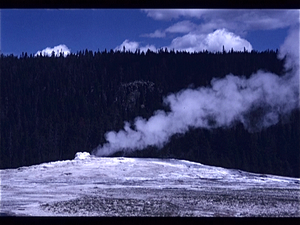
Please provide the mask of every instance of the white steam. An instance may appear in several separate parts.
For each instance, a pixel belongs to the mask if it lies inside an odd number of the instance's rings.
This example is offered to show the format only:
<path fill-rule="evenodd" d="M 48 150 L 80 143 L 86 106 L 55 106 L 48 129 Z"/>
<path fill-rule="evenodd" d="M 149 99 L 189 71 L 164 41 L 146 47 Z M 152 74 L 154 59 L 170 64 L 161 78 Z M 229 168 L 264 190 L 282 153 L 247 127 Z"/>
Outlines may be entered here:
<path fill-rule="evenodd" d="M 147 120 L 140 117 L 135 118 L 134 129 L 132 129 L 129 123 L 125 122 L 124 129 L 118 132 L 112 131 L 105 134 L 107 142 L 103 146 L 99 146 L 93 151 L 93 155 L 102 156 L 110 155 L 118 151 L 125 151 L 140 150 L 150 146 L 154 146 L 161 147 L 168 142 L 171 136 L 178 133 L 185 133 L 191 128 L 203 128 L 230 127 L 236 122 L 241 122 L 248 131 L 257 131 L 277 123 L 281 117 L 289 113 L 294 109 L 299 108 L 299 30 L 297 29 L 288 36 L 280 49 L 279 57 L 286 57 L 286 75 L 280 76 L 267 72 L 259 71 L 254 74 L 248 79 L 230 74 L 221 79 L 212 79 L 210 87 L 202 87 L 195 89 L 186 89 L 174 94 L 171 94 L 164 99 L 165 104 L 169 105 L 170 112 L 159 110 L 153 113 L 155 114 Z"/>

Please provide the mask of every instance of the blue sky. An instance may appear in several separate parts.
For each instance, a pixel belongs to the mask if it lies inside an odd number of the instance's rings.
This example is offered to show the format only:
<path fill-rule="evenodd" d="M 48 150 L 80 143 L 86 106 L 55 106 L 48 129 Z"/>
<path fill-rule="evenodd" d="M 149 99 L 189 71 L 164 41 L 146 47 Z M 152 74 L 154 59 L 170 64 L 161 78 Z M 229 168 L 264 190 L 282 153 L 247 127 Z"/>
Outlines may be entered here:
<path fill-rule="evenodd" d="M 138 47 L 142 52 L 149 48 L 154 51 L 165 47 L 176 50 L 197 51 L 205 50 L 212 51 L 221 51 L 224 44 L 226 50 L 242 50 L 244 47 L 249 50 L 263 51 L 269 49 L 279 49 L 290 29 L 299 26 L 299 10 L 256 10 L 252 9 L 242 10 L 236 9 L 230 10 L 224 9 L 220 10 L 212 9 L 153 9 L 149 10 L 139 9 L 31 9 L 1 9 L 1 53 L 19 55 L 23 52 L 30 54 L 35 54 L 40 51 L 52 50 L 56 46 L 66 52 L 75 52 L 86 49 L 94 51 L 108 49 L 123 49 L 123 45 L 128 50 L 134 51 Z"/>

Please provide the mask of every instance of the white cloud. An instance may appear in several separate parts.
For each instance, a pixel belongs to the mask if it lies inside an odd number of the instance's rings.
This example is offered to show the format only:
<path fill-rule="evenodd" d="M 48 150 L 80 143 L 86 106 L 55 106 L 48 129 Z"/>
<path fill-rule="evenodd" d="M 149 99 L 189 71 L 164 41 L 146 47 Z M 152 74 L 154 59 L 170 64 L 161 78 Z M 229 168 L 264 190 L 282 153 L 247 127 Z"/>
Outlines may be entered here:
<path fill-rule="evenodd" d="M 60 56 L 60 52 L 61 54 L 62 52 L 63 56 L 66 56 L 70 54 L 70 50 L 66 45 L 63 44 L 56 46 L 52 48 L 48 47 L 47 48 L 42 50 L 43 51 L 39 51 L 34 55 L 37 56 L 41 54 L 44 56 L 51 56 L 53 51 L 55 55 L 56 56 Z"/>
<path fill-rule="evenodd" d="M 235 34 L 224 29 L 220 29 L 208 34 L 201 34 L 189 32 L 189 33 L 183 36 L 173 39 L 172 43 L 168 46 L 162 47 L 165 48 L 183 51 L 184 50 L 190 52 L 195 52 L 206 50 L 213 52 L 222 51 L 224 45 L 225 50 L 228 51 L 232 48 L 236 51 L 243 51 L 245 47 L 247 51 L 251 51 L 252 47 L 250 43 L 246 40 Z M 138 48 L 142 52 L 147 52 L 148 49 L 155 52 L 157 51 L 157 48 L 153 45 L 140 46 L 138 42 L 126 40 L 120 45 L 113 50 L 118 51 L 123 51 L 123 47 L 125 47 L 125 51 L 135 52 Z"/>
<path fill-rule="evenodd" d="M 183 16 L 188 17 L 195 17 L 200 18 L 202 14 L 205 10 L 201 9 L 143 9 L 142 11 L 146 12 L 148 17 L 150 17 L 156 20 L 167 20 L 176 19 Z"/>
<path fill-rule="evenodd" d="M 148 49 L 152 50 L 150 51 L 155 51 L 157 50 L 155 46 L 154 45 L 150 45 L 142 46 L 140 47 L 139 43 L 134 41 L 129 41 L 127 38 L 121 45 L 117 46 L 114 50 L 116 51 L 121 50 L 119 51 L 123 51 L 123 47 L 125 47 L 125 51 L 135 52 L 138 49 L 140 49 L 141 52 L 147 52 Z"/>
<path fill-rule="evenodd" d="M 224 45 L 225 50 L 228 51 L 232 48 L 236 51 L 243 51 L 245 47 L 249 51 L 253 50 L 251 44 L 246 40 L 238 36 L 231 32 L 229 32 L 225 29 L 219 29 L 207 35 L 203 34 L 189 33 L 181 37 L 174 38 L 171 44 L 168 48 L 178 50 L 184 50 L 190 52 L 206 50 L 213 52 L 222 51 Z"/>
<path fill-rule="evenodd" d="M 223 9 L 219 10 L 215 9 L 145 9 L 141 11 L 147 12 L 147 16 L 152 18 L 156 20 L 167 20 L 185 18 L 190 18 L 201 19 L 201 23 L 199 29 L 203 32 L 211 32 L 216 29 L 225 28 L 234 32 L 239 33 L 245 30 L 269 30 L 289 27 L 294 25 L 298 23 L 299 17 L 299 10 L 259 10 L 255 9 L 251 10 L 239 9 L 231 9 L 233 10 Z"/>
<path fill-rule="evenodd" d="M 157 30 L 153 33 L 146 34 L 142 34 L 141 37 L 159 38 L 166 37 L 166 33 L 187 33 L 197 28 L 197 25 L 187 20 L 185 20 L 180 22 L 179 22 L 169 27 L 163 31 L 159 30 Z"/>
<path fill-rule="evenodd" d="M 187 20 L 183 21 L 182 21 L 175 24 L 166 29 L 166 32 L 175 33 L 187 33 L 193 30 L 197 27 L 197 25 Z"/>
<path fill-rule="evenodd" d="M 122 51 L 125 46 L 125 50 L 128 51 L 134 52 L 137 48 L 138 50 L 139 44 L 140 43 L 132 41 L 131 43 L 127 38 L 121 45 L 118 46 L 113 50 L 118 51 L 118 50 Z"/>
<path fill-rule="evenodd" d="M 141 37 L 145 37 L 156 38 L 161 38 L 166 36 L 165 32 L 160 30 L 156 30 L 154 33 L 146 34 L 142 34 Z"/>
<path fill-rule="evenodd" d="M 153 45 L 145 45 L 147 46 L 140 47 L 140 51 L 143 52 L 147 52 L 148 50 L 148 49 L 154 52 L 158 51 L 157 50 L 155 46 Z"/>

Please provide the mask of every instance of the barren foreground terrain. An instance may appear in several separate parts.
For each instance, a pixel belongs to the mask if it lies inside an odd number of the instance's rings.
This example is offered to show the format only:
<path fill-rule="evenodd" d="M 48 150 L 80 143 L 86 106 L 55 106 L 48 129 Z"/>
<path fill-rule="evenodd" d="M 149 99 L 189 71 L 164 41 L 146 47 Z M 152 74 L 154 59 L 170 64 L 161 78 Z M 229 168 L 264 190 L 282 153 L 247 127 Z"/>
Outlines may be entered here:
<path fill-rule="evenodd" d="M 119 157 L 115 158 L 103 158 L 91 156 L 87 153 L 77 153 L 76 158 L 72 160 L 47 163 L 33 166 L 14 169 L 1 170 L 1 215 L 30 216 L 162 216 L 190 216 L 213 217 L 217 216 L 236 217 L 300 217 L 300 179 L 251 173 L 218 167 L 208 166 L 183 160 L 167 159 L 143 159 Z"/>

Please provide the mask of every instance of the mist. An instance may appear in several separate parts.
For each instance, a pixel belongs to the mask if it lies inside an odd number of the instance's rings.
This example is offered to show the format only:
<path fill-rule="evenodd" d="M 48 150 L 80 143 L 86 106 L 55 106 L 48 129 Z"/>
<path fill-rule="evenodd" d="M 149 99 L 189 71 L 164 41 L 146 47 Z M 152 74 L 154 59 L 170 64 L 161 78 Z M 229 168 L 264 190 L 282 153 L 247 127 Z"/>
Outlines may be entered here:
<path fill-rule="evenodd" d="M 221 79 L 212 78 L 210 86 L 193 89 L 189 88 L 169 95 L 164 98 L 164 102 L 171 110 L 166 112 L 161 110 L 155 111 L 149 119 L 139 117 L 135 118 L 134 123 L 124 122 L 124 128 L 118 132 L 114 131 L 109 131 L 104 135 L 108 143 L 99 146 L 91 152 L 97 156 L 107 156 L 119 151 L 127 152 L 144 149 L 149 146 L 155 146 L 161 148 L 167 143 L 172 135 L 177 134 L 183 134 L 192 128 L 200 128 L 211 129 L 220 127 L 229 128 L 240 122 L 250 132 L 258 132 L 268 127 L 276 124 L 284 117 L 288 117 L 289 113 L 299 107 L 299 28 L 291 30 L 283 45 L 279 48 L 278 58 L 285 60 L 285 74 L 281 76 L 268 72 L 260 70 L 253 74 L 247 80 L 244 76 L 229 74 Z"/>

